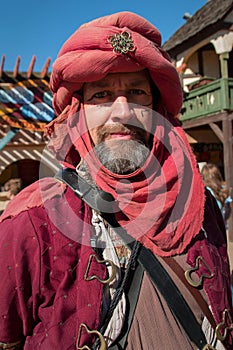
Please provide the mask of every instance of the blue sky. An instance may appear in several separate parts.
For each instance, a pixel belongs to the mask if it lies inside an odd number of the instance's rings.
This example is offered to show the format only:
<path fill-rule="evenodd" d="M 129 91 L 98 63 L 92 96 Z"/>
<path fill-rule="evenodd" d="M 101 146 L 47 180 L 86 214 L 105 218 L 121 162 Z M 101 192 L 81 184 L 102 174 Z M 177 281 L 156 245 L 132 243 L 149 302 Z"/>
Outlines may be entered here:
<path fill-rule="evenodd" d="M 192 15 L 203 6 L 206 4 L 207 0 L 98 0 L 42 0 L 38 1 L 32 0 L 3 0 L 1 4 L 0 39 L 0 56 L 6 55 L 4 70 L 13 71 L 18 54 L 21 58 L 19 71 L 26 71 L 28 68 L 33 55 L 37 57 L 34 71 L 41 71 L 48 57 L 50 57 L 53 63 L 61 46 L 68 37 L 83 23 L 98 17 L 115 12 L 124 11 L 132 11 L 144 17 L 154 24 L 160 30 L 163 39 L 163 43 L 178 29 L 186 22 L 183 18 L 184 13 L 188 12 Z"/>

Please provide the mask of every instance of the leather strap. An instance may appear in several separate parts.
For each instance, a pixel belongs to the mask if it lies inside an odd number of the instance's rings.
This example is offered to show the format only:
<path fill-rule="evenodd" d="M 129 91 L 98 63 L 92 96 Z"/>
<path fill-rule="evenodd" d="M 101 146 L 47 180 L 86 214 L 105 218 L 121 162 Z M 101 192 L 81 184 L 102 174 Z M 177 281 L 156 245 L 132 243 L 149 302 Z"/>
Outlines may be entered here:
<path fill-rule="evenodd" d="M 170 308 L 190 339 L 199 349 L 203 349 L 207 343 L 204 334 L 191 309 L 175 284 L 154 254 L 149 250 L 142 246 L 138 256 L 138 260 L 147 272 L 155 285 L 163 296 Z M 134 242 L 133 238 L 121 227 L 119 225 L 115 218 L 115 217 L 109 209 L 114 200 L 111 195 L 91 186 L 74 171 L 70 169 L 62 169 L 56 177 L 58 179 L 64 182 L 82 199 L 92 208 L 101 212 L 101 216 L 113 227 L 123 240 L 127 246 L 131 249 Z M 78 185 L 81 183 L 84 189 L 84 190 Z"/>
<path fill-rule="evenodd" d="M 191 286 L 188 282 L 185 277 L 185 273 L 181 266 L 177 263 L 175 259 L 171 257 L 167 257 L 169 258 L 163 258 L 163 260 L 176 274 L 182 282 L 192 295 L 196 301 L 203 313 L 208 320 L 214 330 L 216 327 L 216 323 L 206 301 L 205 300 L 199 290 Z"/>
<path fill-rule="evenodd" d="M 115 206 L 116 204 L 112 195 L 108 193 L 96 188 L 97 187 L 92 186 L 72 169 L 67 168 L 65 169 L 61 169 L 55 177 L 56 179 L 60 180 L 66 184 L 77 194 L 79 198 L 83 199 L 90 207 L 97 211 L 102 212 L 108 212 L 109 208 Z"/>

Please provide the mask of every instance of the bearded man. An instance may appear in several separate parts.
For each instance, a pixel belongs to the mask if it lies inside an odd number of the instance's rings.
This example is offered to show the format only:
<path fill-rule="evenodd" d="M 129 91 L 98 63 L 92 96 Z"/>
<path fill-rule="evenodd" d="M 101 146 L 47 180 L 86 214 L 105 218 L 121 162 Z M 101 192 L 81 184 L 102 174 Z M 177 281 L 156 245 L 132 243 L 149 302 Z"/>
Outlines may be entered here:
<path fill-rule="evenodd" d="M 23 190 L 11 203 L 1 218 L 0 256 L 2 273 L 1 284 L 1 306 L 0 349 L 100 349 L 154 350 L 207 349 L 232 349 L 232 314 L 230 277 L 225 230 L 221 214 L 213 198 L 204 188 L 195 159 L 177 116 L 182 106 L 182 91 L 178 75 L 168 56 L 161 47 L 160 32 L 150 23 L 134 13 L 122 12 L 100 18 L 81 26 L 63 45 L 53 66 L 50 80 L 54 107 L 57 117 L 46 129 L 50 139 L 48 146 L 63 166 L 55 179 L 43 179 Z"/>

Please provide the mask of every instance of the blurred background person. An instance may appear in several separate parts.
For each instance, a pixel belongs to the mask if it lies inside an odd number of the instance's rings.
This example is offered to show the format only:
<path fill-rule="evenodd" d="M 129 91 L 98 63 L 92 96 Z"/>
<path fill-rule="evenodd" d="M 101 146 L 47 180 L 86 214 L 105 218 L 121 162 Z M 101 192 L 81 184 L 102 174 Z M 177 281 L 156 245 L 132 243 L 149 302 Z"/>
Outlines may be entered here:
<path fill-rule="evenodd" d="M 215 198 L 222 213 L 226 228 L 227 228 L 227 220 L 229 219 L 232 210 L 231 205 L 232 200 L 230 190 L 227 186 L 217 165 L 210 163 L 204 164 L 201 170 L 202 177 L 205 185 L 211 193 Z"/>
<path fill-rule="evenodd" d="M 11 199 L 13 199 L 17 193 L 19 193 L 22 188 L 22 182 L 20 178 L 13 178 L 9 180 L 4 184 L 4 188 L 3 191 L 0 192 L 0 215 L 1 215 L 7 206 Z"/>

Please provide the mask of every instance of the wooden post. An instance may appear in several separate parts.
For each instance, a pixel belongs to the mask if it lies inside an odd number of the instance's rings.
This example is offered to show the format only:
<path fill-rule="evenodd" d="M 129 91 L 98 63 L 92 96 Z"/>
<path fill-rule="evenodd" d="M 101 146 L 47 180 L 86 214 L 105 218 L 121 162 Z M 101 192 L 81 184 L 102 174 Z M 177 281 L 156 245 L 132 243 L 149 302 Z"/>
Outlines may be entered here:
<path fill-rule="evenodd" d="M 228 78 L 228 64 L 229 54 L 228 52 L 224 52 L 219 55 L 220 64 L 221 72 L 221 77 L 224 78 Z"/>
<path fill-rule="evenodd" d="M 233 153 L 232 146 L 233 148 L 232 125 L 232 116 L 231 114 L 227 114 L 224 118 L 222 123 L 223 127 L 223 136 L 224 142 L 223 140 L 224 158 L 224 170 L 226 183 L 227 187 L 231 189 L 232 192 L 233 190 Z M 233 242 L 233 216 L 232 214 L 229 220 L 229 238 L 230 242 Z"/>

